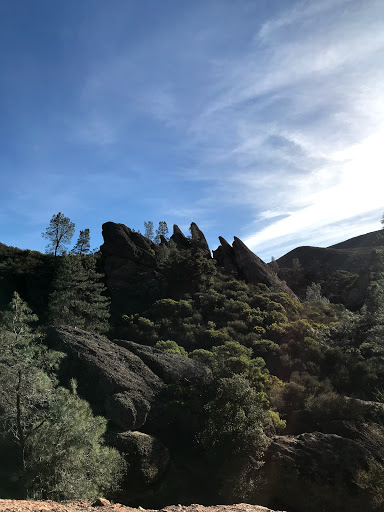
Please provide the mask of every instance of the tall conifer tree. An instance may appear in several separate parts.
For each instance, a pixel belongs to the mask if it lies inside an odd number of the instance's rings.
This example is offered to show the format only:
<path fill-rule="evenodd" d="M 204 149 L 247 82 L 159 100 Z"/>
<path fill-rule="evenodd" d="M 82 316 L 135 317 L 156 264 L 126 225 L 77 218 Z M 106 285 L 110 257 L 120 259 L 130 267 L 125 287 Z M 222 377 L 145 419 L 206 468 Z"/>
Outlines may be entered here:
<path fill-rule="evenodd" d="M 109 310 L 110 300 L 105 295 L 106 289 L 101 280 L 103 275 L 96 272 L 96 260 L 94 255 L 83 256 L 79 255 L 70 255 L 62 258 L 53 285 L 54 291 L 50 294 L 49 308 L 50 320 L 52 324 L 57 326 L 62 325 L 71 326 L 97 332 L 105 332 L 108 328 Z"/>
<path fill-rule="evenodd" d="M 89 229 L 85 229 L 80 231 L 79 237 L 76 244 L 72 250 L 71 249 L 71 254 L 80 255 L 86 254 L 89 253 L 90 249 L 90 231 Z"/>

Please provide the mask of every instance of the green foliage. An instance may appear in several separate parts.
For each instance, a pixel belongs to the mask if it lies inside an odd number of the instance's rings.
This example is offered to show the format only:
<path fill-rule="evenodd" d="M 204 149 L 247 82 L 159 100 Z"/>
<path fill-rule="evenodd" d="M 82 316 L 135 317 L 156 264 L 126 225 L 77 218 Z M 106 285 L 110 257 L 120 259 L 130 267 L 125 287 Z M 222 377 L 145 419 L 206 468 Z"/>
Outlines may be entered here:
<path fill-rule="evenodd" d="M 52 371 L 57 365 L 61 357 L 59 353 L 47 350 L 40 342 L 40 336 L 34 333 L 32 326 L 38 319 L 15 291 L 8 311 L 4 314 L 0 334 L 1 351 L 0 356 L 0 406 L 3 412 L 1 419 L 3 431 L 10 432 L 18 448 L 18 457 L 21 470 L 23 474 L 26 466 L 26 455 L 27 443 L 32 434 L 40 427 L 46 416 L 46 412 L 53 391 Z"/>
<path fill-rule="evenodd" d="M 263 397 L 252 388 L 246 378 L 240 375 L 219 380 L 216 397 L 205 405 L 207 420 L 200 438 L 203 445 L 215 468 L 213 481 L 217 487 L 220 498 L 226 501 L 239 500 L 245 500 L 250 489 L 250 473 L 262 465 L 262 459 L 268 444 L 268 439 L 264 433 L 263 427 L 267 420 L 266 414 L 263 408 Z"/>
<path fill-rule="evenodd" d="M 370 503 L 374 511 L 382 511 L 384 507 L 384 465 L 376 461 L 371 461 L 367 470 L 360 470 L 356 473 L 355 480 L 356 483 L 359 488 L 367 492 Z"/>
<path fill-rule="evenodd" d="M 161 236 L 163 236 L 167 241 L 169 238 L 168 233 L 169 233 L 167 225 L 168 224 L 164 221 L 160 221 L 159 224 L 158 228 L 156 231 L 156 236 L 154 239 L 155 243 L 159 244 L 161 240 Z"/>
<path fill-rule="evenodd" d="M 282 434 L 284 431 L 286 427 L 286 420 L 280 418 L 280 416 L 278 412 L 277 411 L 269 410 L 268 413 L 270 417 L 270 422 L 273 427 L 275 433 L 278 434 Z"/>
<path fill-rule="evenodd" d="M 18 492 L 21 497 L 60 499 L 94 497 L 111 488 L 119 479 L 122 469 L 121 457 L 117 452 L 102 446 L 102 437 L 105 431 L 106 420 L 93 417 L 89 404 L 62 388 L 56 388 L 56 380 L 53 373 L 63 355 L 47 349 L 41 342 L 41 337 L 32 329 L 37 318 L 18 294 L 14 293 L 9 309 L 3 314 L 0 332 L 0 417 L 1 449 L 3 453 L 9 446 L 11 455 L 6 465 L 12 470 L 7 475 L 8 480 L 17 479 L 19 487 Z M 4 470 L 0 460 L 0 474 Z"/>
<path fill-rule="evenodd" d="M 159 268 L 166 283 L 169 294 L 179 296 L 187 293 L 196 291 L 207 288 L 210 283 L 212 277 L 216 271 L 214 262 L 203 257 L 199 251 L 189 250 L 180 250 L 174 249 L 170 251 L 169 255 L 164 261 L 160 262 Z"/>
<path fill-rule="evenodd" d="M 49 241 L 46 250 L 46 252 L 55 256 L 60 255 L 64 253 L 67 245 L 69 245 L 73 236 L 75 228 L 75 224 L 72 222 L 60 212 L 52 217 L 49 225 L 41 235 Z"/>
<path fill-rule="evenodd" d="M 189 357 L 187 352 L 183 347 L 179 346 L 176 342 L 171 340 L 169 340 L 161 341 L 163 340 L 159 341 L 155 344 L 155 348 L 157 348 L 167 353 L 175 354 L 180 355 L 185 357 Z"/>
<path fill-rule="evenodd" d="M 225 459 L 236 454 L 248 455 L 250 452 L 256 459 L 260 459 L 264 450 L 268 443 L 263 431 L 263 427 L 265 420 L 265 414 L 262 396 L 252 388 L 246 378 L 240 375 L 236 375 L 220 380 L 215 398 L 205 406 L 208 420 L 201 437 L 201 442 L 210 453 L 218 454 Z"/>
<path fill-rule="evenodd" d="M 89 253 L 90 249 L 90 231 L 89 229 L 85 229 L 80 231 L 79 237 L 76 244 L 72 250 L 71 249 L 71 254 L 80 255 L 86 254 Z"/>
<path fill-rule="evenodd" d="M 144 221 L 144 225 L 145 229 L 144 236 L 149 239 L 153 241 L 154 237 L 154 229 L 153 222 L 151 221 Z"/>
<path fill-rule="evenodd" d="M 122 457 L 116 450 L 103 445 L 103 438 L 106 428 L 107 422 L 103 417 L 94 417 L 88 403 L 66 389 L 58 388 L 55 392 L 51 401 L 47 419 L 38 431 L 32 436 L 28 446 L 30 454 L 27 467 L 28 479 L 28 495 L 36 499 L 51 499 L 55 500 L 72 499 L 93 499 L 117 488 L 124 472 L 124 462 Z"/>
<path fill-rule="evenodd" d="M 321 303 L 325 305 L 329 304 L 330 302 L 327 298 L 322 296 L 321 291 L 321 287 L 320 283 L 312 283 L 311 285 L 307 287 L 306 294 L 306 301 L 311 302 L 316 302 Z"/>
<path fill-rule="evenodd" d="M 76 327 L 92 331 L 103 332 L 108 329 L 109 307 L 110 301 L 105 295 L 105 287 L 101 280 L 103 276 L 95 271 L 96 261 L 94 255 L 80 256 L 70 256 L 62 257 L 53 286 L 54 291 L 50 295 L 49 311 L 51 323 L 56 326 L 64 325 Z"/>

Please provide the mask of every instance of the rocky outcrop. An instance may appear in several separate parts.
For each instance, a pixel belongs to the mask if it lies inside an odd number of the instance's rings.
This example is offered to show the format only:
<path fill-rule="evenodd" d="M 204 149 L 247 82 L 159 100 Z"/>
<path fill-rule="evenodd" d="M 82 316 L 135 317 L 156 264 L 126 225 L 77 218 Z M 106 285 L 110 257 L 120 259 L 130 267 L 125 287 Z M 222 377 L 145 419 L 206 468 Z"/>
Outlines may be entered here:
<path fill-rule="evenodd" d="M 192 246 L 197 248 L 205 258 L 211 258 L 211 252 L 208 244 L 204 235 L 197 225 L 193 222 L 192 222 L 190 227 L 192 243 Z"/>
<path fill-rule="evenodd" d="M 158 440 L 153 436 L 136 431 L 124 432 L 118 434 L 115 445 L 120 452 L 124 453 L 129 464 L 127 479 L 133 487 L 141 487 L 151 485 L 162 476 L 167 469 L 170 462 L 170 456 L 167 448 Z"/>
<path fill-rule="evenodd" d="M 139 428 L 144 424 L 151 406 L 163 385 L 163 381 L 149 369 L 139 357 L 128 350 L 113 343 L 105 337 L 93 334 L 73 328 L 52 329 L 49 333 L 49 340 L 52 347 L 65 353 L 67 356 L 63 364 L 63 373 L 68 374 L 77 379 L 80 394 L 86 398 L 97 412 L 104 415 L 120 428 L 126 430 Z"/>
<path fill-rule="evenodd" d="M 103 224 L 102 229 L 102 234 L 104 239 L 104 243 L 100 248 L 102 253 L 107 256 L 118 256 L 122 258 L 128 258 L 138 263 L 147 264 L 152 264 L 154 255 L 153 252 L 156 245 L 150 240 L 139 233 L 133 231 L 123 224 L 117 224 L 113 222 L 108 222 Z"/>
<path fill-rule="evenodd" d="M 211 252 L 205 237 L 201 230 L 199 228 L 196 223 L 192 222 L 190 227 L 191 237 L 186 237 L 177 225 L 173 225 L 173 234 L 170 239 L 175 245 L 179 250 L 184 250 L 193 249 L 197 250 L 205 257 L 211 259 Z"/>
<path fill-rule="evenodd" d="M 111 291 L 112 297 L 115 289 L 129 288 L 131 278 L 140 272 L 149 271 L 155 267 L 156 261 L 156 244 L 142 235 L 133 231 L 125 225 L 111 222 L 103 224 L 102 231 L 104 242 L 100 249 L 102 253 L 104 261 L 104 271 L 106 276 L 108 289 Z"/>
<path fill-rule="evenodd" d="M 191 241 L 186 237 L 185 236 L 180 229 L 176 224 L 174 224 L 173 229 L 173 233 L 170 239 L 175 245 L 177 249 L 181 250 L 185 250 L 191 248 Z"/>
<path fill-rule="evenodd" d="M 125 348 L 140 358 L 148 368 L 150 368 L 164 383 L 169 384 L 177 382 L 189 384 L 198 382 L 207 383 L 210 379 L 210 375 L 205 367 L 186 357 L 173 354 L 167 353 L 155 348 L 135 343 L 131 341 L 123 340 L 114 340 L 114 342 L 120 346 Z"/>
<path fill-rule="evenodd" d="M 269 504 L 278 503 L 297 512 L 317 512 L 321 510 L 331 510 L 337 512 L 368 510 L 365 498 L 355 483 L 356 471 L 367 469 L 370 456 L 368 452 L 354 440 L 344 438 L 337 435 L 315 432 L 302 434 L 295 437 L 285 436 L 277 436 L 273 439 L 266 456 L 266 461 L 262 471 L 263 476 L 268 482 L 263 490 L 264 497 L 260 502 Z"/>
<path fill-rule="evenodd" d="M 217 249 L 213 251 L 213 256 L 215 260 L 219 263 L 219 265 L 227 271 L 236 275 L 238 274 L 239 270 L 238 266 L 237 266 L 235 257 L 234 252 L 232 247 L 223 237 L 219 236 L 220 245 Z"/>
<path fill-rule="evenodd" d="M 182 382 L 203 383 L 209 379 L 209 375 L 204 367 L 193 360 L 177 355 L 169 354 L 152 347 L 145 347 L 135 343 L 123 340 L 112 342 L 105 337 L 73 328 L 50 329 L 48 339 L 51 347 L 63 352 L 68 356 L 64 359 L 62 374 L 77 378 L 79 393 L 87 399 L 98 413 L 107 417 L 119 430 L 133 430 L 142 427 L 145 423 L 165 384 Z"/>
<path fill-rule="evenodd" d="M 238 238 L 234 237 L 233 245 L 231 246 L 221 237 L 219 237 L 221 244 L 213 253 L 214 258 L 216 259 L 220 266 L 229 272 L 235 273 L 235 275 L 249 283 L 254 284 L 262 283 L 277 290 L 289 294 L 292 298 L 297 298 L 293 291 L 272 272 L 266 263 L 265 263 L 255 254 Z"/>
<path fill-rule="evenodd" d="M 113 317 L 118 318 L 125 314 L 129 303 L 142 300 L 146 302 L 148 298 L 145 294 L 150 295 L 151 291 L 162 285 L 161 272 L 159 268 L 169 252 L 171 246 L 181 250 L 193 249 L 199 252 L 206 258 L 211 258 L 211 252 L 204 235 L 195 223 L 191 223 L 191 238 L 186 237 L 177 225 L 174 225 L 173 232 L 169 242 L 161 235 L 159 244 L 132 230 L 123 224 L 117 224 L 113 222 L 108 222 L 103 225 L 102 231 L 104 242 L 101 248 L 103 270 L 105 274 L 107 288 L 112 300 L 112 309 Z"/>

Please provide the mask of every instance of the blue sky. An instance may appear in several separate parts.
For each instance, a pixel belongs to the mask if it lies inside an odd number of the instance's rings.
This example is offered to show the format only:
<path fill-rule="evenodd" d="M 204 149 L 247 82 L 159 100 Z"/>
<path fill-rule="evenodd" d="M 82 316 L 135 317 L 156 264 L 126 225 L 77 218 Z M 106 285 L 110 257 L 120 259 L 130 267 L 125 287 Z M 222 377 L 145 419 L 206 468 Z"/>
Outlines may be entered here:
<path fill-rule="evenodd" d="M 230 241 L 237 235 L 266 262 L 299 245 L 327 245 L 379 228 L 384 206 L 384 2 L 380 0 L 195 0 L 190 2 L 177 0 L 0 0 L 0 241 L 5 244 L 44 251 L 45 241 L 41 236 L 52 215 L 60 211 L 76 223 L 77 230 L 90 228 L 92 248 L 102 244 L 101 223 L 112 220 L 142 230 L 144 220 L 175 222 L 186 232 L 191 221 L 195 221 L 205 233 L 212 249 L 217 248 L 219 234 Z"/>

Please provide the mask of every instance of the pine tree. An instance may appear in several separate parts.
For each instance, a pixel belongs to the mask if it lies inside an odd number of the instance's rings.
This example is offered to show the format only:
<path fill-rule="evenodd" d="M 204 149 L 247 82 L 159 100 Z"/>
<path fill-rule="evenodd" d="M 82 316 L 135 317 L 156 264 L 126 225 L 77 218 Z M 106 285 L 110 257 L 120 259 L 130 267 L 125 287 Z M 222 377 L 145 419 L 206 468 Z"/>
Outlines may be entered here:
<path fill-rule="evenodd" d="M 4 314 L 0 334 L 0 396 L 1 424 L 3 432 L 7 432 L 12 438 L 17 447 L 18 455 L 18 464 L 20 471 L 20 481 L 23 486 L 27 464 L 27 450 L 29 441 L 45 421 L 47 408 L 51 399 L 54 381 L 50 375 L 62 357 L 59 353 L 47 350 L 45 346 L 40 343 L 40 336 L 33 331 L 32 324 L 38 320 L 28 306 L 15 291 L 8 311 Z"/>
<path fill-rule="evenodd" d="M 51 499 L 93 498 L 117 486 L 124 470 L 123 459 L 117 451 L 103 446 L 103 438 L 106 428 L 106 419 L 93 416 L 89 405 L 78 397 L 74 389 L 72 393 L 58 386 L 53 373 L 63 355 L 47 349 L 41 342 L 40 336 L 33 330 L 32 325 L 38 319 L 15 291 L 8 312 L 3 313 L 0 329 L 0 430 L 3 444 L 9 444 L 12 460 L 0 460 L 0 465 L 6 465 L 9 480 L 18 482 L 18 493 L 20 497 Z"/>
<path fill-rule="evenodd" d="M 58 501 L 65 499 L 93 499 L 105 493 L 118 487 L 125 468 L 124 460 L 117 450 L 104 446 L 103 439 L 108 421 L 103 418 L 94 416 L 88 402 L 77 397 L 75 386 L 71 392 L 63 388 L 58 388 L 54 395 L 47 420 L 31 439 L 31 454 L 29 462 L 28 495 L 36 499 L 53 499 Z"/>
<path fill-rule="evenodd" d="M 49 242 L 46 248 L 46 253 L 53 254 L 56 256 L 64 253 L 66 246 L 70 243 L 74 233 L 75 228 L 75 224 L 72 222 L 60 212 L 53 216 L 48 227 L 46 229 L 41 235 L 49 241 Z"/>
<path fill-rule="evenodd" d="M 279 268 L 279 266 L 275 258 L 272 256 L 271 258 L 270 267 L 274 273 L 278 274 Z"/>
<path fill-rule="evenodd" d="M 154 237 L 154 229 L 153 222 L 151 221 L 144 221 L 145 231 L 144 236 L 149 239 L 153 241 Z"/>
<path fill-rule="evenodd" d="M 85 229 L 80 231 L 79 237 L 76 244 L 72 250 L 71 249 L 71 254 L 80 255 L 86 254 L 89 253 L 90 249 L 90 231 L 89 229 Z"/>
<path fill-rule="evenodd" d="M 101 280 L 103 275 L 96 272 L 96 260 L 94 255 L 70 255 L 63 258 L 57 272 L 53 285 L 54 291 L 50 294 L 49 309 L 50 322 L 56 326 L 63 325 L 76 327 L 97 332 L 103 332 L 108 330 L 109 309 L 110 301 L 105 295 L 106 289 Z"/>
<path fill-rule="evenodd" d="M 155 243 L 159 244 L 161 240 L 161 236 L 162 236 L 167 240 L 169 239 L 169 235 L 168 237 L 169 232 L 168 230 L 167 223 L 164 221 L 160 221 L 159 224 L 158 228 L 156 231 L 156 235 L 155 240 L 154 238 Z"/>
<path fill-rule="evenodd" d="M 299 259 L 298 258 L 294 258 L 292 261 L 292 269 L 295 274 L 299 273 L 302 269 L 302 267 Z"/>

